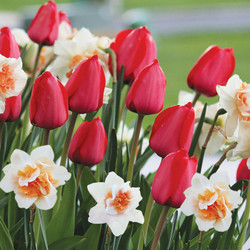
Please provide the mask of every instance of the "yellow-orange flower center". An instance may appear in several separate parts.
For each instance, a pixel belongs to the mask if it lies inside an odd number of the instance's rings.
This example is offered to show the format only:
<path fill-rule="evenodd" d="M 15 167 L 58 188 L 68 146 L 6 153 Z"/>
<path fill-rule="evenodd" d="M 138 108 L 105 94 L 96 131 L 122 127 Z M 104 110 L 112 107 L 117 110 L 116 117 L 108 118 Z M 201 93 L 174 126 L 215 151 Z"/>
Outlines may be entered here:
<path fill-rule="evenodd" d="M 249 94 L 245 92 L 246 89 L 248 85 L 244 82 L 242 82 L 242 84 L 241 88 L 236 91 L 235 96 L 235 101 L 237 109 L 238 114 L 241 116 L 242 120 L 249 121 L 250 121 L 250 109 L 249 102 L 250 102 L 249 98 Z M 244 115 L 243 113 L 244 111 Z"/>
<path fill-rule="evenodd" d="M 218 189 L 215 189 L 215 192 L 213 192 L 208 189 L 203 192 L 203 194 L 198 194 L 198 200 L 203 203 L 209 202 L 216 193 L 218 194 L 218 198 L 216 200 L 213 204 L 207 206 L 207 209 L 200 209 L 199 207 L 199 213 L 200 217 L 206 220 L 217 220 L 221 219 L 225 217 L 227 212 L 227 209 L 231 210 L 232 208 L 232 204 L 228 202 L 226 195 L 226 193 Z"/>
<path fill-rule="evenodd" d="M 9 89 L 14 90 L 15 88 L 15 82 L 13 78 L 13 71 L 8 64 L 3 64 L 2 67 L 2 69 L 0 73 L 0 94 L 6 94 Z"/>
<path fill-rule="evenodd" d="M 109 205 L 110 206 L 112 206 L 116 211 L 119 214 L 123 213 L 128 207 L 131 202 L 131 196 L 130 191 L 124 192 L 121 191 L 123 190 L 119 190 L 117 194 L 114 199 Z M 112 199 L 112 192 L 110 189 L 107 194 L 106 193 L 104 201 L 105 205 L 105 209 L 107 206 L 107 199 Z"/>
<path fill-rule="evenodd" d="M 76 66 L 83 60 L 83 56 L 81 55 L 75 55 L 72 59 L 70 65 L 69 64 L 70 71 L 66 73 L 67 78 L 69 78 L 72 74 L 73 70 L 75 67 Z"/>
<path fill-rule="evenodd" d="M 18 189 L 21 195 L 27 196 L 30 197 L 42 197 L 47 195 L 50 193 L 51 185 L 51 183 L 54 187 L 56 185 L 58 181 L 52 178 L 50 172 L 45 170 L 41 165 L 37 165 L 40 169 L 40 174 L 34 181 L 28 182 L 28 186 L 24 186 L 18 185 Z M 31 177 L 37 170 L 37 168 L 32 168 L 31 166 L 27 165 L 24 169 L 23 171 L 18 170 L 17 176 L 23 180 L 31 178 Z"/>

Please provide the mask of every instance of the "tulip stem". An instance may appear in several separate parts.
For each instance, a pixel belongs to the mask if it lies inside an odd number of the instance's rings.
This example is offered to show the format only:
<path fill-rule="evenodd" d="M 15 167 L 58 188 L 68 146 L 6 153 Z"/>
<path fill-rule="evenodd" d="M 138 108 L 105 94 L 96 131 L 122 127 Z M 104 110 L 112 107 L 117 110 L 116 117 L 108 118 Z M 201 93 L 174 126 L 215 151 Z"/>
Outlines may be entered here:
<path fill-rule="evenodd" d="M 217 171 L 222 163 L 226 158 L 227 153 L 232 149 L 236 147 L 238 143 L 236 142 L 233 143 L 225 149 L 222 156 L 221 157 L 214 165 L 208 176 L 208 178 Z"/>
<path fill-rule="evenodd" d="M 80 166 L 78 169 L 76 180 L 77 186 L 77 190 L 78 190 L 80 183 L 83 171 L 84 167 L 85 166 Z"/>
<path fill-rule="evenodd" d="M 43 145 L 48 145 L 49 144 L 49 140 L 50 130 L 48 129 L 44 129 L 43 138 Z"/>
<path fill-rule="evenodd" d="M 163 207 L 159 221 L 157 227 L 153 241 L 151 248 L 151 250 L 155 250 L 156 249 L 162 232 L 166 218 L 168 214 L 169 210 L 170 207 L 168 206 L 163 206 Z"/>
<path fill-rule="evenodd" d="M 194 107 L 196 103 L 200 96 L 200 93 L 196 92 L 194 98 L 192 102 L 192 106 Z"/>
<path fill-rule="evenodd" d="M 144 243 L 146 244 L 148 230 L 149 222 L 150 217 L 152 209 L 154 202 L 151 191 L 148 199 L 146 208 L 144 216 L 144 223 L 142 227 L 143 232 L 144 236 Z"/>
<path fill-rule="evenodd" d="M 0 122 L 0 149 L 1 151 L 2 137 L 2 136 L 4 124 L 3 122 Z"/>
<path fill-rule="evenodd" d="M 73 111 L 70 119 L 70 123 L 69 126 L 65 140 L 61 158 L 60 166 L 65 166 L 68 152 L 69 147 L 71 139 L 73 134 L 74 128 L 78 114 L 74 112 Z"/>
<path fill-rule="evenodd" d="M 244 212 L 242 220 L 242 226 L 243 230 L 240 236 L 239 242 L 237 248 L 237 250 L 241 250 L 243 248 L 245 237 L 249 222 L 250 208 L 250 181 L 248 181 L 247 194 L 246 202 L 246 206 Z"/>
<path fill-rule="evenodd" d="M 139 139 L 140 131 L 141 129 L 144 116 L 139 114 L 138 113 L 138 118 L 136 127 L 133 138 L 131 149 L 129 162 L 127 176 L 127 181 L 130 181 L 130 185 L 132 185 L 133 171 L 134 167 L 134 163 L 136 154 L 137 146 Z"/>
<path fill-rule="evenodd" d="M 201 250 L 202 250 L 202 239 L 204 232 L 205 231 L 201 231 L 200 233 L 200 237 L 198 243 L 198 249 Z"/>
<path fill-rule="evenodd" d="M 121 121 L 123 118 L 124 113 L 126 106 L 126 99 L 130 88 L 126 85 L 125 86 L 126 89 L 124 90 L 127 91 L 123 94 L 125 94 L 123 101 L 121 105 L 121 107 L 118 120 L 118 128 Z"/>

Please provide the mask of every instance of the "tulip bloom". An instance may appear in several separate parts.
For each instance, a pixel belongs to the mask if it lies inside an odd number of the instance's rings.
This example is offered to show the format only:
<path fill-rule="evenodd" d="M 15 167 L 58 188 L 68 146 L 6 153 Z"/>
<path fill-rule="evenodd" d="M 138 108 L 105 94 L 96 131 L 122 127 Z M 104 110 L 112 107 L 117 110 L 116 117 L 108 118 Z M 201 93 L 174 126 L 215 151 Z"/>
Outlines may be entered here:
<path fill-rule="evenodd" d="M 159 65 L 158 60 L 155 59 L 152 63 L 144 68 L 140 73 L 133 83 L 129 91 L 127 96 L 126 103 L 127 108 L 131 111 L 144 115 L 154 114 L 160 112 L 163 106 L 164 102 L 165 93 L 166 85 L 166 81 L 164 73 Z"/>
<path fill-rule="evenodd" d="M 70 179 L 71 175 L 65 167 L 59 166 L 54 163 L 54 153 L 50 145 L 36 147 L 29 156 L 25 151 L 17 149 L 12 153 L 10 160 L 10 164 L 4 167 L 3 171 L 5 175 L 3 179 L 0 182 L 0 188 L 7 193 L 14 191 L 16 200 L 19 207 L 27 209 L 34 204 L 40 209 L 47 210 L 53 207 L 57 198 L 57 187 L 65 184 L 65 181 Z"/>
<path fill-rule="evenodd" d="M 43 128 L 48 129 L 54 129 L 63 125 L 67 121 L 68 117 L 68 97 L 67 92 L 65 88 L 56 77 L 52 76 L 51 72 L 45 72 L 37 78 L 34 84 L 31 96 L 30 105 L 30 120 L 33 125 Z"/>
<path fill-rule="evenodd" d="M 191 180 L 194 174 L 196 173 L 197 161 L 196 157 L 189 158 L 188 153 L 185 149 L 181 149 L 177 151 L 166 156 L 161 163 L 155 175 L 152 185 L 152 195 L 154 200 L 158 203 L 162 205 L 167 205 L 178 209 L 185 199 L 184 192 L 187 188 L 191 186 Z"/>
<path fill-rule="evenodd" d="M 16 120 L 18 118 L 21 111 L 21 94 L 20 94 L 17 96 L 10 97 L 5 100 L 5 109 L 3 114 L 0 114 L 0 122 L 12 122 Z"/>
<path fill-rule="evenodd" d="M 244 158 L 246 159 L 242 159 L 238 167 L 236 175 L 236 179 L 237 181 L 244 180 L 249 180 L 250 182 L 250 169 L 247 165 L 248 158 Z M 247 184 L 246 186 L 243 187 L 246 188 L 247 188 Z"/>
<path fill-rule="evenodd" d="M 51 46 L 52 44 L 53 46 L 55 41 L 58 37 L 59 23 L 59 16 L 56 3 L 53 1 L 49 1 L 41 6 L 33 20 L 27 32 L 31 40 L 39 44 Z"/>
<path fill-rule="evenodd" d="M 153 125 L 152 131 L 150 139 L 150 146 L 154 152 L 156 152 L 159 156 L 164 157 L 170 153 L 177 151 L 178 149 L 183 148 L 188 151 L 190 147 L 192 139 L 193 133 L 194 128 L 195 116 L 194 110 L 191 103 L 187 103 L 186 105 L 182 106 L 178 105 L 168 108 L 163 111 L 157 116 Z"/>
<path fill-rule="evenodd" d="M 78 113 L 90 113 L 99 109 L 103 104 L 103 97 L 105 85 L 105 78 L 103 70 L 98 60 L 98 58 L 96 55 L 82 62 L 81 62 L 73 73 L 65 86 L 68 93 L 69 101 L 69 106 L 72 111 Z"/>
<path fill-rule="evenodd" d="M 236 208 L 243 200 L 240 196 L 238 192 L 230 190 L 229 185 L 229 177 L 227 172 L 221 171 L 211 175 L 210 180 L 201 174 L 196 173 L 192 180 L 192 186 L 184 192 L 186 198 L 180 208 L 183 213 L 187 216 L 194 214 L 196 218 L 196 223 L 200 231 L 207 231 L 211 228 L 214 228 L 216 231 L 223 232 L 229 229 L 232 220 L 231 215 L 231 211 Z"/>
<path fill-rule="evenodd" d="M 225 85 L 232 74 L 234 70 L 235 66 L 235 60 L 233 52 L 233 48 L 229 48 L 223 49 L 216 46 L 211 46 L 204 52 L 195 64 L 189 74 L 187 78 L 187 83 L 190 88 L 195 90 L 199 93 L 209 97 L 215 96 L 217 95 L 216 86 L 219 85 Z"/>
<path fill-rule="evenodd" d="M 156 45 L 150 33 L 146 27 L 141 27 L 133 30 L 131 29 L 125 30 L 117 34 L 114 42 L 110 46 L 111 50 L 112 48 L 116 54 L 117 58 L 117 74 L 119 74 L 121 70 L 122 65 L 124 65 L 124 81 L 133 82 L 136 76 L 140 73 L 142 69 L 153 61 L 157 56 L 157 50 Z M 110 62 L 111 65 L 111 59 Z"/>
<path fill-rule="evenodd" d="M 142 198 L 139 188 L 134 188 L 129 186 L 129 182 L 124 183 L 124 180 L 113 172 L 110 172 L 107 176 L 104 182 L 93 183 L 87 186 L 89 192 L 93 197 L 97 203 L 95 206 L 90 209 L 88 221 L 94 224 L 100 224 L 107 223 L 111 230 L 114 235 L 118 236 L 124 233 L 128 225 L 129 221 L 136 222 L 142 224 L 144 223 L 144 218 L 142 212 L 136 209 L 139 205 Z"/>
<path fill-rule="evenodd" d="M 0 29 L 0 54 L 8 58 L 14 58 L 18 59 L 20 56 L 20 49 L 14 36 L 11 31 L 8 27 L 4 27 Z"/>
<path fill-rule="evenodd" d="M 81 124 L 75 133 L 71 141 L 69 149 L 69 156 L 70 160 L 76 163 L 80 163 L 86 166 L 91 166 L 101 162 L 103 158 L 106 151 L 107 143 L 107 136 L 105 130 L 101 121 L 99 117 L 97 117 L 90 122 L 86 121 Z"/>

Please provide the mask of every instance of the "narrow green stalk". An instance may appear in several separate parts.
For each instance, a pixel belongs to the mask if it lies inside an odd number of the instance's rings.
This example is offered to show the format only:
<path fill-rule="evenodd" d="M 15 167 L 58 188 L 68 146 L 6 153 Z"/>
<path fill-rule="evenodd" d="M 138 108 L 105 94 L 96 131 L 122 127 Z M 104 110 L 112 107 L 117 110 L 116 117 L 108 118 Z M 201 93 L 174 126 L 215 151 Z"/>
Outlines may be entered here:
<path fill-rule="evenodd" d="M 200 96 L 200 93 L 196 92 L 194 98 L 192 102 L 192 106 L 194 107 L 196 103 Z"/>
<path fill-rule="evenodd" d="M 72 112 L 71 119 L 70 117 L 70 122 L 69 126 L 65 140 L 64 145 L 62 152 L 62 154 L 60 164 L 61 166 L 65 166 L 68 152 L 69 147 L 71 139 L 73 134 L 74 128 L 76 122 L 77 116 L 79 114 Z"/>
<path fill-rule="evenodd" d="M 248 183 L 247 192 L 246 205 L 243 216 L 242 221 L 242 225 L 243 231 L 240 237 L 239 242 L 237 248 L 237 250 L 241 250 L 243 248 L 244 242 L 245 237 L 249 221 L 250 209 L 250 180 Z"/>
<path fill-rule="evenodd" d="M 152 195 L 151 191 L 148 199 L 146 208 L 144 216 L 144 225 L 143 223 L 142 228 L 144 236 L 144 244 L 146 244 L 148 229 L 150 217 L 152 209 L 154 202 Z"/>
<path fill-rule="evenodd" d="M 131 150 L 129 162 L 127 176 L 127 181 L 130 181 L 130 185 L 132 185 L 133 174 L 134 164 L 136 153 L 138 143 L 139 139 L 140 131 L 142 126 L 143 118 L 145 116 L 138 114 L 137 126 L 136 127 L 134 134 Z"/>
<path fill-rule="evenodd" d="M 41 144 L 46 145 L 50 144 L 49 143 L 49 139 L 50 131 L 49 129 L 44 129 L 43 138 L 43 143 Z"/>
<path fill-rule="evenodd" d="M 77 186 L 77 190 L 78 190 L 80 183 L 83 171 L 83 170 L 85 166 L 79 166 L 76 179 Z"/>
<path fill-rule="evenodd" d="M 2 139 L 2 135 L 4 123 L 2 122 L 0 122 L 0 151 L 1 149 Z"/>
<path fill-rule="evenodd" d="M 163 206 L 163 207 L 159 221 L 157 227 L 153 241 L 151 248 L 151 250 L 155 250 L 157 247 L 159 240 L 161 236 L 162 231 L 164 226 L 165 221 L 168 214 L 169 208 L 171 207 L 167 206 Z"/>
<path fill-rule="evenodd" d="M 126 106 L 126 100 L 129 90 L 130 89 L 128 85 L 125 85 L 126 90 L 125 88 L 126 93 L 125 91 L 124 95 L 125 93 L 123 101 L 121 105 L 119 116 L 118 121 L 118 128 L 119 126 L 119 125 L 123 118 L 124 113 Z"/>
<path fill-rule="evenodd" d="M 198 248 L 197 246 L 198 250 L 202 250 L 202 239 L 204 232 L 205 231 L 201 231 L 200 233 L 200 237 L 198 243 Z"/>

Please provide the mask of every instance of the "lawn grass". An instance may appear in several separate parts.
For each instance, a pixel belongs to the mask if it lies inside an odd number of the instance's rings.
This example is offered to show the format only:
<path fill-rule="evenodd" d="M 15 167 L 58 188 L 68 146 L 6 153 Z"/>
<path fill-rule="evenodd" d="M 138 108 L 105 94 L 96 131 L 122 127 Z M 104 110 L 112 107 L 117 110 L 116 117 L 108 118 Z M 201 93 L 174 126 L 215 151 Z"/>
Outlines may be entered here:
<path fill-rule="evenodd" d="M 242 80 L 250 83 L 250 33 L 203 33 L 205 34 L 189 35 L 174 37 L 156 37 L 158 49 L 158 57 L 159 63 L 165 73 L 167 81 L 167 85 L 164 108 L 177 104 L 177 98 L 180 90 L 192 91 L 187 87 L 186 80 L 187 76 L 196 61 L 208 46 L 216 44 L 220 47 L 233 47 L 236 61 L 235 73 L 239 74 Z M 144 128 L 153 123 L 156 115 L 152 115 L 145 117 L 143 124 Z M 201 100 L 210 104 L 218 101 L 218 97 L 214 98 L 210 98 L 202 97 Z M 128 111 L 128 120 L 131 121 L 136 117 L 132 112 Z"/>

